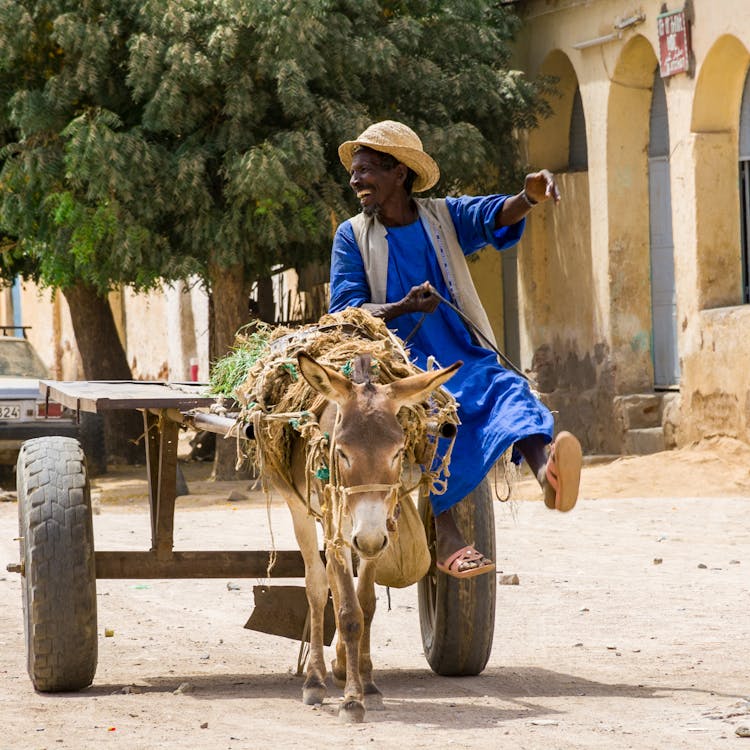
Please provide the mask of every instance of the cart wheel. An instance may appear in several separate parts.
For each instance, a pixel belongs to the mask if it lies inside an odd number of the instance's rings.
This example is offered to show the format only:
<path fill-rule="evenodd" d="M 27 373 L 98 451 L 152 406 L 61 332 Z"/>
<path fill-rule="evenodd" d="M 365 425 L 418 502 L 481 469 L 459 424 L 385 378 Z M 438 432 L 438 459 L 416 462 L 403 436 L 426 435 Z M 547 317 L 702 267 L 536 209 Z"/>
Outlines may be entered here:
<path fill-rule="evenodd" d="M 93 681 L 97 660 L 96 581 L 90 491 L 83 454 L 78 441 L 73 438 L 56 436 L 31 439 L 22 445 L 17 464 L 17 485 L 21 555 L 23 567 L 22 589 L 28 672 L 35 689 L 44 692 L 73 691 L 87 687 Z"/>
<path fill-rule="evenodd" d="M 419 507 L 426 530 L 433 561 L 430 570 L 418 584 L 418 595 L 421 630 L 425 655 L 432 671 L 445 676 L 467 676 L 480 674 L 486 665 L 492 649 L 497 581 L 495 575 L 486 574 L 467 579 L 455 579 L 435 569 L 435 533 L 433 515 L 428 496 L 420 496 Z M 490 558 L 495 560 L 495 533 L 492 495 L 486 479 L 453 510 L 455 520 L 465 539 Z"/>

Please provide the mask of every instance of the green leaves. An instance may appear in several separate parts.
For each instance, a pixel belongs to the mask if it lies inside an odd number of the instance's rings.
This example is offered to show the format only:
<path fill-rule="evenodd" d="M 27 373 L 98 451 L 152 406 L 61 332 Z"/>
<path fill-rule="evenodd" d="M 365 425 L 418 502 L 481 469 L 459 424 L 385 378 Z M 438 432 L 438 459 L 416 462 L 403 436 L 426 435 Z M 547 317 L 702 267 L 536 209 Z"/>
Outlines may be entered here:
<path fill-rule="evenodd" d="M 232 398 L 236 397 L 238 388 L 244 383 L 251 368 L 266 351 L 270 340 L 271 331 L 268 326 L 260 323 L 253 330 L 247 329 L 239 332 L 237 342 L 230 353 L 213 363 L 211 368 L 209 385 L 211 393 Z"/>
<path fill-rule="evenodd" d="M 0 131 L 13 146 L 0 152 L 0 233 L 14 238 L 13 250 L 37 259 L 39 271 L 48 284 L 63 284 L 81 276 L 102 290 L 120 282 L 143 287 L 190 272 L 208 276 L 209 259 L 227 268 L 240 264 L 249 279 L 265 276 L 273 269 L 327 257 L 334 226 L 357 210 L 336 147 L 378 119 L 400 119 L 415 128 L 441 168 L 442 178 L 435 193 L 516 190 L 519 166 L 514 131 L 533 125 L 542 108 L 540 85 L 507 68 L 518 20 L 509 9 L 485 0 L 241 0 L 159 0 L 131 1 L 0 0 Z"/>

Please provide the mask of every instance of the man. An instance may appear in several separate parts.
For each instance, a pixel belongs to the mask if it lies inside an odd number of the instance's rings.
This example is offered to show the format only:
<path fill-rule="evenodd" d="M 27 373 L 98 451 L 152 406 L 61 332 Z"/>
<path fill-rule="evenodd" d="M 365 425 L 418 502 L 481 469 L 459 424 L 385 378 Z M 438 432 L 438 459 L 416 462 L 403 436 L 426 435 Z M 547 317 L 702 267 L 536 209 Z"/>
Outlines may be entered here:
<path fill-rule="evenodd" d="M 427 190 L 438 182 L 439 170 L 414 131 L 399 122 L 385 121 L 370 126 L 355 140 L 340 145 L 339 156 L 350 175 L 350 184 L 362 205 L 362 213 L 339 225 L 333 243 L 331 274 L 331 312 L 358 305 L 380 317 L 403 339 L 409 338 L 410 352 L 416 364 L 426 369 L 428 356 L 434 356 L 444 366 L 463 359 L 464 365 L 445 386 L 458 399 L 461 424 L 452 454 L 450 480 L 445 494 L 431 496 L 436 525 L 438 569 L 459 579 L 494 571 L 494 563 L 464 541 L 449 510 L 474 489 L 506 449 L 513 445 L 516 459 L 525 458 L 543 490 L 546 506 L 562 511 L 571 510 L 577 501 L 581 464 L 581 445 L 571 433 L 560 432 L 548 453 L 546 446 L 552 441 L 553 419 L 548 409 L 535 398 L 523 377 L 501 366 L 486 342 L 494 343 L 491 328 L 470 277 L 465 257 L 491 243 L 499 251 L 515 244 L 522 234 L 525 216 L 540 202 L 561 200 L 552 174 L 546 170 L 528 175 L 520 194 L 438 199 L 414 199 L 411 193 Z M 474 332 L 432 290 L 459 308 L 474 325 Z"/>

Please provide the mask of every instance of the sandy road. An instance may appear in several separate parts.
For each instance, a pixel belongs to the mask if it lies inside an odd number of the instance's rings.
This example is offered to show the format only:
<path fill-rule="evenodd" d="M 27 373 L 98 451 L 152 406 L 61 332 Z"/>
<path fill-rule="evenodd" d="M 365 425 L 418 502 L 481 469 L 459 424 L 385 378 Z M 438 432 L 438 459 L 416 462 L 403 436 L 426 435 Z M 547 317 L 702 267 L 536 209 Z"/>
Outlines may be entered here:
<path fill-rule="evenodd" d="M 0 748 L 283 748 L 287 747 L 422 748 L 697 748 L 750 747 L 750 740 L 735 735 L 736 726 L 750 723 L 750 526 L 747 521 L 750 498 L 745 491 L 708 498 L 675 496 L 612 498 L 584 482 L 585 498 L 567 517 L 547 511 L 539 501 L 496 506 L 499 570 L 519 574 L 520 586 L 499 586 L 494 650 L 486 671 L 479 677 L 451 679 L 433 676 L 422 655 L 415 588 L 391 591 L 391 612 L 381 588 L 373 635 L 377 679 L 385 697 L 385 711 L 369 713 L 365 725 L 341 726 L 334 713 L 340 692 L 334 687 L 322 708 L 305 707 L 300 702 L 301 680 L 294 675 L 298 643 L 242 629 L 252 607 L 252 581 L 194 581 L 98 581 L 99 665 L 94 685 L 83 693 L 64 695 L 36 695 L 25 672 L 21 600 L 18 576 L 4 572 L 6 563 L 17 560 L 16 504 L 0 502 Z M 259 492 L 237 502 L 226 501 L 229 486 L 214 487 L 190 481 L 197 494 L 178 501 L 176 548 L 270 548 L 266 506 Z M 98 549 L 146 549 L 149 543 L 143 484 L 123 476 L 103 480 L 101 512 L 93 517 Z M 291 545 L 290 526 L 278 502 L 271 513 L 277 546 Z M 617 468 L 595 467 L 601 486 L 617 486 Z M 706 489 L 693 478 L 694 495 Z"/>

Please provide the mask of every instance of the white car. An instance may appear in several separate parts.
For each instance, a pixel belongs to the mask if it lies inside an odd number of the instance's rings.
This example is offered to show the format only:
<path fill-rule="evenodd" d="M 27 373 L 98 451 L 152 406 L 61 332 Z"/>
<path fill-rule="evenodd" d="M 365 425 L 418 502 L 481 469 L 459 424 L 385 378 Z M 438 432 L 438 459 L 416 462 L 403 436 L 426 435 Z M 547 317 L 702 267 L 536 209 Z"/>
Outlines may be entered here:
<path fill-rule="evenodd" d="M 50 373 L 27 338 L 13 336 L 0 336 L 0 466 L 14 466 L 21 446 L 25 440 L 38 437 L 58 435 L 78 438 L 84 448 L 90 475 L 105 472 L 103 427 L 101 418 L 96 415 L 80 413 L 80 423 L 76 414 L 55 402 L 46 403 L 39 390 L 39 379 L 49 379 Z"/>

